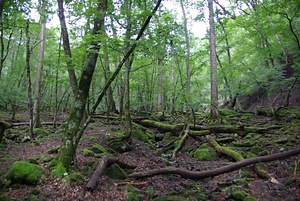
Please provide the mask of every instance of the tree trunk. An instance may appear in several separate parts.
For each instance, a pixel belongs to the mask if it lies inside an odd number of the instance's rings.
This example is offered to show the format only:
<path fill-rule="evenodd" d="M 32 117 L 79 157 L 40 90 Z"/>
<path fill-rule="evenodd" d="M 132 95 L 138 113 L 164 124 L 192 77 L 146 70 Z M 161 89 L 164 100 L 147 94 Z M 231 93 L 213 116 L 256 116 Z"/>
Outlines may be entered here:
<path fill-rule="evenodd" d="M 210 44 L 210 58 L 211 78 L 211 103 L 210 114 L 212 119 L 217 119 L 218 117 L 218 93 L 217 74 L 217 62 L 216 45 L 215 32 L 214 17 L 213 4 L 213 0 L 208 0 L 209 15 L 210 35 L 210 40 L 209 38 Z"/>
<path fill-rule="evenodd" d="M 34 127 L 37 128 L 41 127 L 40 113 L 41 107 L 41 92 L 42 78 L 43 68 L 44 52 L 45 40 L 46 20 L 48 20 L 43 17 L 44 13 L 44 12 L 41 11 L 40 16 L 41 14 L 41 20 L 40 20 L 42 24 L 41 23 L 40 36 L 40 46 L 38 58 L 38 65 L 36 81 L 35 95 L 34 102 Z"/>
<path fill-rule="evenodd" d="M 70 82 L 74 96 L 76 95 L 77 87 L 78 85 L 76 75 L 74 70 L 74 66 L 72 60 L 72 56 L 70 47 L 68 31 L 65 20 L 64 11 L 64 0 L 58 0 L 58 14 L 60 22 L 62 39 L 63 39 L 63 46 L 65 55 L 68 57 L 67 62 L 66 61 L 67 65 Z"/>
<path fill-rule="evenodd" d="M 31 137 L 32 139 L 33 137 L 33 107 L 32 92 L 32 88 L 30 71 L 31 71 L 30 63 L 31 51 L 30 44 L 29 27 L 29 20 L 27 20 L 26 25 L 26 39 L 27 37 L 26 44 L 26 68 L 28 84 L 28 101 L 29 119 L 29 133 Z"/>
<path fill-rule="evenodd" d="M 62 136 L 61 147 L 58 154 L 58 161 L 68 170 L 75 155 L 78 144 L 83 132 L 81 128 L 85 125 L 81 125 L 84 114 L 85 108 L 87 101 L 90 87 L 97 60 L 100 47 L 99 41 L 92 41 L 90 45 L 90 50 L 88 53 L 82 74 L 80 80 L 78 88 L 73 107 L 69 116 L 66 127 Z M 98 5 L 98 10 L 99 14 L 95 15 L 93 34 L 98 35 L 104 25 L 104 19 L 107 8 L 107 0 L 99 0 Z"/>

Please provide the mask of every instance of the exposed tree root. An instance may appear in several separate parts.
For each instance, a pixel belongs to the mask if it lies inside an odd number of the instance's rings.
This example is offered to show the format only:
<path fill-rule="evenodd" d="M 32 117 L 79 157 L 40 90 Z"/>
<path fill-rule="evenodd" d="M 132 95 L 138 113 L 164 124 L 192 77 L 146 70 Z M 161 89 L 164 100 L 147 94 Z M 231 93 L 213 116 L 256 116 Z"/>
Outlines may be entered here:
<path fill-rule="evenodd" d="M 133 169 L 137 166 L 134 165 L 123 162 L 123 161 L 116 157 L 109 157 L 103 156 L 100 161 L 97 169 L 96 169 L 88 183 L 86 184 L 85 189 L 88 191 L 93 191 L 95 188 L 100 178 L 103 174 L 105 171 L 105 169 L 114 163 L 116 163 L 122 168 Z"/>
<path fill-rule="evenodd" d="M 218 144 L 213 138 L 212 136 L 207 136 L 207 138 L 209 142 L 219 154 L 224 154 L 232 158 L 238 162 L 241 161 L 245 160 L 241 154 L 237 152 L 226 147 L 223 147 Z M 278 183 L 279 182 L 266 171 L 259 167 L 260 166 L 255 165 L 252 169 L 258 176 L 264 179 L 269 179 L 270 181 Z"/>
<path fill-rule="evenodd" d="M 195 136 L 202 135 L 207 135 L 211 133 L 237 133 L 242 136 L 244 136 L 248 133 L 269 133 L 272 131 L 271 130 L 280 128 L 280 126 L 272 126 L 263 128 L 259 127 L 234 126 L 228 125 L 230 126 L 211 126 L 189 125 L 190 128 L 189 135 Z M 163 132 L 179 132 L 184 129 L 185 125 L 186 124 L 176 124 L 174 125 L 166 124 L 159 122 L 151 120 L 135 120 L 135 122 L 148 127 L 153 127 Z"/>
<path fill-rule="evenodd" d="M 196 180 L 204 179 L 204 178 L 217 176 L 218 175 L 236 170 L 242 167 L 245 167 L 254 164 L 262 162 L 268 162 L 276 160 L 280 160 L 293 156 L 300 154 L 300 147 L 297 148 L 283 153 L 279 153 L 271 155 L 247 159 L 231 164 L 218 168 L 211 170 L 199 172 L 191 171 L 186 170 L 178 168 L 164 168 L 153 170 L 151 170 L 147 172 L 138 172 L 128 175 L 128 177 L 133 178 L 137 178 L 152 177 L 157 175 L 176 174 L 182 176 L 180 177 Z"/>
<path fill-rule="evenodd" d="M 189 132 L 189 127 L 191 126 L 187 125 L 185 130 L 182 132 L 184 133 L 182 137 L 179 142 L 178 146 L 173 150 L 172 155 L 172 159 L 173 159 L 175 158 L 177 153 L 181 148 L 183 145 L 185 140 L 188 136 Z"/>

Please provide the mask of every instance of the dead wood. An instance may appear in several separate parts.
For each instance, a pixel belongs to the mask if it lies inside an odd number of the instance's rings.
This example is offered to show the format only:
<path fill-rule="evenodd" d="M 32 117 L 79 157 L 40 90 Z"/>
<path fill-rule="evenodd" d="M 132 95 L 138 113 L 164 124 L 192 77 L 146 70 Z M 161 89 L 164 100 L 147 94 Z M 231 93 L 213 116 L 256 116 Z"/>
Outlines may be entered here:
<path fill-rule="evenodd" d="M 12 123 L 11 126 L 14 127 L 22 126 L 29 125 L 29 122 L 20 122 L 18 123 Z M 49 125 L 53 125 L 55 123 L 51 122 L 41 122 L 41 124 L 45 126 Z M 56 125 L 61 125 L 64 123 L 60 122 L 56 122 Z"/>
<path fill-rule="evenodd" d="M 212 147 L 216 150 L 219 155 L 225 155 L 231 158 L 232 158 L 237 162 L 245 160 L 243 156 L 239 153 L 233 150 L 226 147 L 224 147 L 218 144 L 219 143 L 215 141 L 212 136 L 207 136 L 207 138 Z M 278 183 L 279 182 L 266 171 L 261 168 L 256 164 L 252 169 L 258 176 L 264 179 L 268 179 L 272 182 L 274 182 Z"/>
<path fill-rule="evenodd" d="M 178 168 L 163 168 L 159 169 L 151 170 L 147 172 L 138 172 L 128 175 L 128 177 L 133 178 L 137 178 L 152 177 L 158 175 L 162 175 L 173 174 L 180 175 L 181 177 L 190 179 L 197 180 L 203 179 L 208 177 L 212 177 L 229 172 L 236 170 L 242 167 L 244 167 L 258 163 L 263 162 L 268 162 L 278 160 L 282 160 L 287 158 L 293 156 L 300 154 L 300 147 L 297 148 L 286 152 L 270 155 L 247 159 L 237 162 L 218 168 L 211 170 L 199 172 L 194 171 L 190 171 Z"/>
<path fill-rule="evenodd" d="M 103 157 L 102 157 L 97 168 L 94 172 L 91 178 L 87 184 L 86 183 L 85 189 L 88 191 L 93 191 L 95 188 L 101 176 L 102 176 L 106 169 L 108 167 L 114 163 L 116 163 L 122 168 L 130 169 L 134 169 L 136 166 L 132 164 L 127 163 L 116 157 L 109 157 L 105 156 Z"/>
<path fill-rule="evenodd" d="M 189 125 L 190 128 L 189 135 L 193 136 L 197 136 L 199 135 L 201 136 L 206 135 L 212 133 L 236 133 L 242 136 L 244 136 L 248 133 L 270 133 L 273 129 L 277 129 L 281 127 L 279 126 L 262 127 L 240 126 L 234 126 L 230 125 L 222 126 L 211 126 Z M 145 120 L 135 120 L 135 122 L 144 126 L 149 127 L 155 128 L 163 132 L 179 132 L 183 130 L 185 126 L 185 124 L 173 124 L 175 125 L 167 124 L 151 120 L 147 120 L 143 119 Z"/>

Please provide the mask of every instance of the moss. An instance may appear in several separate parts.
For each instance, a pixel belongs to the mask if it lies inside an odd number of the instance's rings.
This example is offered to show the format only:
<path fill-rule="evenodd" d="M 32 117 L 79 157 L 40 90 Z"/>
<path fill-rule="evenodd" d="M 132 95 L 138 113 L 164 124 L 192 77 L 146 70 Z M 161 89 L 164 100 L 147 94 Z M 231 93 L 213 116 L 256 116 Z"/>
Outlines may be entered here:
<path fill-rule="evenodd" d="M 18 161 L 14 163 L 6 176 L 7 179 L 12 181 L 12 183 L 29 184 L 37 184 L 42 175 L 43 171 L 41 167 L 35 164 L 33 164 L 23 161 Z"/>
<path fill-rule="evenodd" d="M 3 201 L 16 201 L 18 200 L 5 196 L 7 195 L 1 194 L 0 195 L 0 200 Z"/>
<path fill-rule="evenodd" d="M 57 154 L 60 148 L 60 146 L 56 146 L 48 150 L 47 151 L 48 154 Z"/>
<path fill-rule="evenodd" d="M 53 160 L 55 158 L 53 156 L 49 156 L 43 155 L 39 157 L 39 159 L 40 161 L 46 163 L 44 162 L 49 162 Z"/>
<path fill-rule="evenodd" d="M 85 148 L 81 151 L 83 152 L 83 156 L 88 157 L 89 156 L 93 156 L 94 154 L 94 152 L 89 149 Z"/>
<path fill-rule="evenodd" d="M 37 201 L 44 200 L 45 198 L 43 194 L 42 195 L 41 191 L 35 188 L 31 190 L 31 192 L 24 197 L 24 201 Z"/>
<path fill-rule="evenodd" d="M 132 150 L 132 146 L 125 141 L 119 140 L 115 140 L 117 141 L 114 141 L 110 143 L 109 144 L 110 148 L 117 152 L 122 153 L 127 152 Z"/>
<path fill-rule="evenodd" d="M 250 147 L 254 146 L 254 145 L 253 141 L 252 141 L 248 139 L 242 142 L 233 142 L 233 145 L 237 147 Z"/>
<path fill-rule="evenodd" d="M 33 132 L 38 136 L 40 137 L 44 137 L 49 135 L 49 132 L 43 128 L 34 128 Z"/>
<path fill-rule="evenodd" d="M 247 152 L 245 156 L 245 158 L 253 158 L 257 157 L 257 155 L 251 152 Z"/>
<path fill-rule="evenodd" d="M 188 199 L 184 198 L 180 197 L 181 196 L 171 195 L 165 195 L 158 197 L 153 200 L 156 201 L 185 201 Z"/>
<path fill-rule="evenodd" d="M 209 161 L 217 159 L 218 156 L 216 152 L 210 148 L 207 148 L 201 149 L 200 148 L 196 150 L 193 154 L 193 158 L 195 158 L 197 160 Z"/>
<path fill-rule="evenodd" d="M 284 144 L 288 142 L 288 138 L 287 137 L 283 137 L 275 141 L 275 143 L 280 144 Z"/>
<path fill-rule="evenodd" d="M 248 195 L 248 193 L 244 191 L 238 190 L 235 191 L 231 193 L 233 194 L 231 195 L 233 199 L 238 200 L 244 200 L 244 197 L 245 199 Z"/>
<path fill-rule="evenodd" d="M 171 132 L 166 132 L 168 133 L 165 133 L 163 140 L 163 141 L 170 140 L 172 136 L 173 136 Z"/>
<path fill-rule="evenodd" d="M 221 114 L 223 116 L 238 116 L 239 114 L 236 110 L 226 109 L 221 109 L 219 110 L 219 114 Z"/>
<path fill-rule="evenodd" d="M 0 162 L 6 162 L 15 160 L 15 158 L 9 157 L 2 157 L 4 158 L 0 158 Z"/>
<path fill-rule="evenodd" d="M 97 154 L 102 153 L 103 153 L 107 152 L 105 148 L 102 146 L 98 144 L 94 144 L 91 149 L 91 151 L 92 151 Z"/>
<path fill-rule="evenodd" d="M 75 183 L 77 185 L 82 185 L 84 182 L 84 177 L 78 172 L 74 172 L 69 175 L 69 179 L 70 181 Z"/>
<path fill-rule="evenodd" d="M 111 178 L 114 179 L 126 179 L 126 174 L 124 170 L 117 164 L 114 164 L 112 165 L 106 170 L 105 175 L 106 175 Z"/>
<path fill-rule="evenodd" d="M 62 162 L 58 162 L 54 170 L 55 177 L 56 176 L 59 178 L 61 178 L 67 174 L 66 166 L 65 168 Z"/>
<path fill-rule="evenodd" d="M 51 160 L 48 166 L 49 168 L 53 168 L 57 165 L 58 161 L 54 158 L 55 159 Z"/>
<path fill-rule="evenodd" d="M 243 201 L 257 201 L 258 199 L 256 197 L 252 196 L 248 196 L 244 198 Z"/>
<path fill-rule="evenodd" d="M 141 201 L 143 200 L 143 196 L 142 195 L 139 191 L 139 190 L 135 188 L 131 185 L 126 185 L 126 201 Z"/>
<path fill-rule="evenodd" d="M 268 152 L 264 149 L 258 146 L 254 146 L 251 148 L 251 152 L 255 154 L 260 156 L 267 155 L 268 155 Z"/>

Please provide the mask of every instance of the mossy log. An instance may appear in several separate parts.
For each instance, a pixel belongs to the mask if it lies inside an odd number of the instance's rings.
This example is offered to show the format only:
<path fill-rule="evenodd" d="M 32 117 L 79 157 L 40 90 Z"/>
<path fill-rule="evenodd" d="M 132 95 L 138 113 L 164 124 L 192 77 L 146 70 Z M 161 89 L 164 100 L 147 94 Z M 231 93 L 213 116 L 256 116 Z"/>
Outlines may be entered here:
<path fill-rule="evenodd" d="M 207 138 L 209 142 L 219 154 L 224 154 L 232 158 L 237 162 L 245 160 L 241 154 L 233 150 L 226 147 L 223 147 L 218 144 L 213 138 L 212 136 L 207 136 Z M 256 174 L 262 178 L 267 179 L 271 180 L 270 181 L 278 183 L 278 181 L 274 178 L 266 171 L 261 168 L 257 165 L 256 164 L 253 168 L 253 170 Z"/>
<path fill-rule="evenodd" d="M 273 129 L 277 129 L 281 127 L 279 126 L 275 126 L 265 127 L 263 128 L 259 127 L 233 126 L 229 125 L 223 126 L 211 126 L 189 125 L 190 128 L 189 135 L 194 136 L 199 136 L 207 135 L 211 133 L 236 133 L 242 136 L 244 136 L 248 133 L 268 133 L 272 131 Z M 159 122 L 151 120 L 136 120 L 135 122 L 144 126 L 148 127 L 152 127 L 157 129 L 163 132 L 179 132 L 183 130 L 185 126 L 185 124 L 178 124 L 172 125 Z"/>
<path fill-rule="evenodd" d="M 236 170 L 242 167 L 244 167 L 258 163 L 265 162 L 269 162 L 277 160 L 282 160 L 287 158 L 293 156 L 300 154 L 300 147 L 297 148 L 286 152 L 270 155 L 247 159 L 237 162 L 218 168 L 211 170 L 201 172 L 184 170 L 184 169 L 169 167 L 171 168 L 163 168 L 159 169 L 151 170 L 147 172 L 138 172 L 128 175 L 128 177 L 133 178 L 139 178 L 152 177 L 158 175 L 162 175 L 173 174 L 180 175 L 181 177 L 190 179 L 197 180 L 203 179 L 208 177 L 212 177 L 229 172 Z"/>
<path fill-rule="evenodd" d="M 117 163 L 121 168 L 134 169 L 136 166 L 132 164 L 127 163 L 116 157 L 109 157 L 106 156 L 102 157 L 97 168 L 93 174 L 91 178 L 87 184 L 86 183 L 85 189 L 88 191 L 93 191 L 95 188 L 100 178 L 103 174 L 105 172 L 106 168 L 115 163 Z"/>

